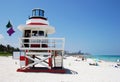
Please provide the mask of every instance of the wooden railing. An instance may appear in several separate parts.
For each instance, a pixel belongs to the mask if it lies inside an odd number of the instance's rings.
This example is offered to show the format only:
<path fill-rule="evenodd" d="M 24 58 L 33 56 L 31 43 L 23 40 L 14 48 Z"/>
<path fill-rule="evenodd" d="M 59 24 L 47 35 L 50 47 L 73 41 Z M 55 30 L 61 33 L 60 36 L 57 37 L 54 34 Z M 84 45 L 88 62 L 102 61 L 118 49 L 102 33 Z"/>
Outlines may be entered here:
<path fill-rule="evenodd" d="M 20 49 L 23 50 L 27 50 L 25 49 L 32 50 L 64 50 L 65 39 L 63 38 L 43 38 L 35 37 L 32 37 L 28 38 L 20 38 Z"/>

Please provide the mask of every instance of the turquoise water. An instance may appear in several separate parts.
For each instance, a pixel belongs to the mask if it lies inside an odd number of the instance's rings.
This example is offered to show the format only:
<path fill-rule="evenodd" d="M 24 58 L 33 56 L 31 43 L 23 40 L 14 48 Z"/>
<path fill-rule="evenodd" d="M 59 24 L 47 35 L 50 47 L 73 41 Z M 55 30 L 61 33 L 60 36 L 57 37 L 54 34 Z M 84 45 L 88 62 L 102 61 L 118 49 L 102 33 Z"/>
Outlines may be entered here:
<path fill-rule="evenodd" d="M 112 62 L 117 62 L 118 58 L 120 61 L 120 55 L 91 55 L 93 56 L 89 56 L 89 58 L 93 58 L 102 60 Z"/>

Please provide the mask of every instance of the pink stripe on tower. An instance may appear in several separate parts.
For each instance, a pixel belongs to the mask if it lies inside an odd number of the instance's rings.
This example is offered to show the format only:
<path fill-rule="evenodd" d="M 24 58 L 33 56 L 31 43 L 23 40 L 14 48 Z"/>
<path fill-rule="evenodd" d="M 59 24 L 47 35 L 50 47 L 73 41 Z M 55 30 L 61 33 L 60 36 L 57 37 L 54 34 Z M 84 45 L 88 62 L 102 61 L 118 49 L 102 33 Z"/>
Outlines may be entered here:
<path fill-rule="evenodd" d="M 48 24 L 40 23 L 30 23 L 28 24 L 26 25 L 46 25 Z"/>

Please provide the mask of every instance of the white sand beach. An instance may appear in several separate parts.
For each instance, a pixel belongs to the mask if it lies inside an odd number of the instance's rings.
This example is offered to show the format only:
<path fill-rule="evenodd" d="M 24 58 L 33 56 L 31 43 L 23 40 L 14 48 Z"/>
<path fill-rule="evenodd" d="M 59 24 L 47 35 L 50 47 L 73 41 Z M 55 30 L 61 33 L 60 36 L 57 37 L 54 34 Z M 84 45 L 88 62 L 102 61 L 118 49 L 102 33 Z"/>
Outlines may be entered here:
<path fill-rule="evenodd" d="M 17 68 L 19 68 L 19 61 L 17 60 L 13 60 L 12 57 L 0 57 L 0 82 L 120 82 L 120 68 L 116 68 L 113 66 L 117 63 L 110 62 L 106 62 L 102 61 L 103 62 L 98 62 L 99 65 L 97 66 L 93 66 L 89 65 L 87 61 L 75 61 L 76 59 L 76 57 L 68 57 L 65 59 L 64 60 L 64 68 L 69 69 L 66 74 L 47 73 L 28 73 L 20 72 L 16 72 Z"/>

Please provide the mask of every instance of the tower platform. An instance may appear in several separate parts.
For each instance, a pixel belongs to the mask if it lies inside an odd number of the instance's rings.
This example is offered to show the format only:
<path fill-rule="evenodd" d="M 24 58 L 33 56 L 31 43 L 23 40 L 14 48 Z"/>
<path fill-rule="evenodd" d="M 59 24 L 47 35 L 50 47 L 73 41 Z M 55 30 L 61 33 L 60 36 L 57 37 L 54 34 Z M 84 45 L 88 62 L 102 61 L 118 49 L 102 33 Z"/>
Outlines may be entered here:
<path fill-rule="evenodd" d="M 53 73 L 66 73 L 66 69 L 64 68 L 60 69 L 62 68 L 55 68 L 49 69 L 45 67 L 31 67 L 29 68 L 24 69 L 22 68 L 17 69 L 17 72 L 40 72 Z"/>

